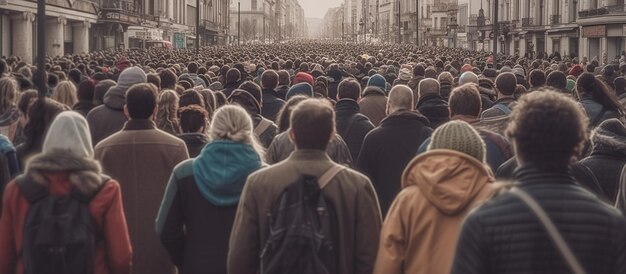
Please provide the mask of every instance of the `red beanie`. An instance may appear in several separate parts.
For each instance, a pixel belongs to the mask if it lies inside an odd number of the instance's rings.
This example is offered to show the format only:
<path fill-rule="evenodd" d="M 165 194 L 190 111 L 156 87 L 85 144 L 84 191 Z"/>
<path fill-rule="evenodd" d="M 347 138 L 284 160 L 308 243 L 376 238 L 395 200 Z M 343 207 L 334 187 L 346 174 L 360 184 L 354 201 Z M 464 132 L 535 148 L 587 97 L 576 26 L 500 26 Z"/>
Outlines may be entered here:
<path fill-rule="evenodd" d="M 308 83 L 312 86 L 314 85 L 314 81 L 313 76 L 307 73 L 303 72 L 300 72 L 295 75 L 295 76 L 292 84 L 295 85 L 299 83 L 304 83 L 302 82 Z"/>
<path fill-rule="evenodd" d="M 575 77 L 578 77 L 583 71 L 583 70 L 582 66 L 578 65 L 576 65 L 572 67 L 569 72 L 569 75 L 571 75 Z"/>

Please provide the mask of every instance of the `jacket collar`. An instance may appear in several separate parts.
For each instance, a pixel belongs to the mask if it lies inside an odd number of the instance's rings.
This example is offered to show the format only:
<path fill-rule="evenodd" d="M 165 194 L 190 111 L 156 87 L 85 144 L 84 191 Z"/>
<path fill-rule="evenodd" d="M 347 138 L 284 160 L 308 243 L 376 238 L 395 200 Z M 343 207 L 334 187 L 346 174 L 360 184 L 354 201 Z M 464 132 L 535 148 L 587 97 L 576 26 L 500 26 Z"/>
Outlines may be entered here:
<path fill-rule="evenodd" d="M 385 118 L 381 121 L 380 125 L 393 124 L 405 124 L 409 121 L 418 121 L 426 126 L 430 126 L 430 121 L 423 115 L 416 111 L 412 110 L 400 110 L 390 114 Z"/>
<path fill-rule="evenodd" d="M 340 99 L 336 104 L 335 108 L 337 112 L 342 111 L 348 111 L 352 112 L 357 113 L 361 110 L 358 104 L 355 100 L 351 99 Z"/>
<path fill-rule="evenodd" d="M 371 95 L 375 95 L 386 96 L 386 94 L 384 90 L 378 87 L 371 86 L 367 86 L 369 87 L 366 87 L 362 94 L 362 97 L 370 96 Z"/>
<path fill-rule="evenodd" d="M 436 93 L 428 93 L 419 98 L 417 105 L 419 105 L 418 106 L 422 104 L 426 101 L 433 100 L 438 100 L 443 102 L 446 103 L 442 96 Z"/>
<path fill-rule="evenodd" d="M 309 161 L 316 162 L 320 161 L 322 162 L 331 161 L 330 157 L 329 157 L 325 151 L 319 150 L 297 149 L 296 150 L 292 152 L 288 159 L 294 161 Z"/>
<path fill-rule="evenodd" d="M 547 171 L 539 168 L 531 164 L 529 164 L 517 168 L 514 173 L 514 178 L 523 186 L 545 184 L 576 184 L 576 180 L 574 178 L 571 174 L 571 168 L 564 168 L 560 170 L 553 170 Z"/>
<path fill-rule="evenodd" d="M 123 130 L 145 130 L 154 129 L 156 128 L 155 124 L 152 120 L 148 119 L 131 119 L 126 122 L 124 126 Z"/>

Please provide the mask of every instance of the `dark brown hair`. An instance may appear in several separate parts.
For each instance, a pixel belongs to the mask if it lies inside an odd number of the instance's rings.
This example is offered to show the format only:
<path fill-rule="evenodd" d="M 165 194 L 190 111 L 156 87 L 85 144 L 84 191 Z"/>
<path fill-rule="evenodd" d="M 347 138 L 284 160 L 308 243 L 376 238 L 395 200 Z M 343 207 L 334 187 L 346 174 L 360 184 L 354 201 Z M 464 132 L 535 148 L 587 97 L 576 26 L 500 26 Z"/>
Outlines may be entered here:
<path fill-rule="evenodd" d="M 448 101 L 451 116 L 458 115 L 466 115 L 475 117 L 479 117 L 482 110 L 482 102 L 480 94 L 477 85 L 473 83 L 468 83 L 453 89 L 451 93 L 450 92 L 449 103 Z"/>
<path fill-rule="evenodd" d="M 293 130 L 295 146 L 299 149 L 303 149 L 320 150 L 325 151 L 330 140 L 331 135 L 335 129 L 335 113 L 328 100 L 320 99 L 307 99 L 297 105 L 291 114 L 290 121 L 292 132 Z"/>

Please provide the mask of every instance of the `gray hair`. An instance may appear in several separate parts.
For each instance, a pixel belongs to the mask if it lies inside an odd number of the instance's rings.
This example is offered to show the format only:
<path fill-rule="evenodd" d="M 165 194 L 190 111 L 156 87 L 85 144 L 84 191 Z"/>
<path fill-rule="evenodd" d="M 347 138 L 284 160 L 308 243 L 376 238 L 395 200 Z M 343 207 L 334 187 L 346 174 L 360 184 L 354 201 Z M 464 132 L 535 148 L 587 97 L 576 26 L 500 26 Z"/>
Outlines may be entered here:
<path fill-rule="evenodd" d="M 389 94 L 387 105 L 387 113 L 390 114 L 396 111 L 401 110 L 414 110 L 414 104 L 413 91 L 408 86 L 404 85 L 397 85 L 392 88 Z"/>
<path fill-rule="evenodd" d="M 225 105 L 216 111 L 211 122 L 209 132 L 209 136 L 211 140 L 228 140 L 245 144 L 251 145 L 257 153 L 261 159 L 265 159 L 265 151 L 254 134 L 253 127 L 253 123 L 251 117 L 245 109 L 237 105 Z"/>

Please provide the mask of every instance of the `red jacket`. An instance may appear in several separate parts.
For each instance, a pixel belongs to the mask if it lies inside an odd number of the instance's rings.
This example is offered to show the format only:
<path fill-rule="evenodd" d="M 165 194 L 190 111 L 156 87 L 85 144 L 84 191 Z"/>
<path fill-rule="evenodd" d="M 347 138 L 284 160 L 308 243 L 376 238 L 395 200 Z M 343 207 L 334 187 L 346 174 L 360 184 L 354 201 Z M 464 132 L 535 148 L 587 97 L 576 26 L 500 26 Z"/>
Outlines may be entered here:
<path fill-rule="evenodd" d="M 126 274 L 131 272 L 131 261 L 132 253 L 123 208 L 119 183 L 111 179 L 102 188 L 89 204 L 89 210 L 95 222 L 96 226 L 103 234 L 103 239 L 97 245 L 94 274 Z M 0 274 L 22 274 L 24 270 L 22 258 L 17 255 L 22 252 L 23 227 L 29 207 L 28 201 L 23 197 L 14 181 L 6 185 L 3 200 L 2 214 L 0 218 Z M 50 193 L 56 195 L 68 195 L 70 190 L 69 173 L 65 172 L 44 173 L 50 183 Z"/>

